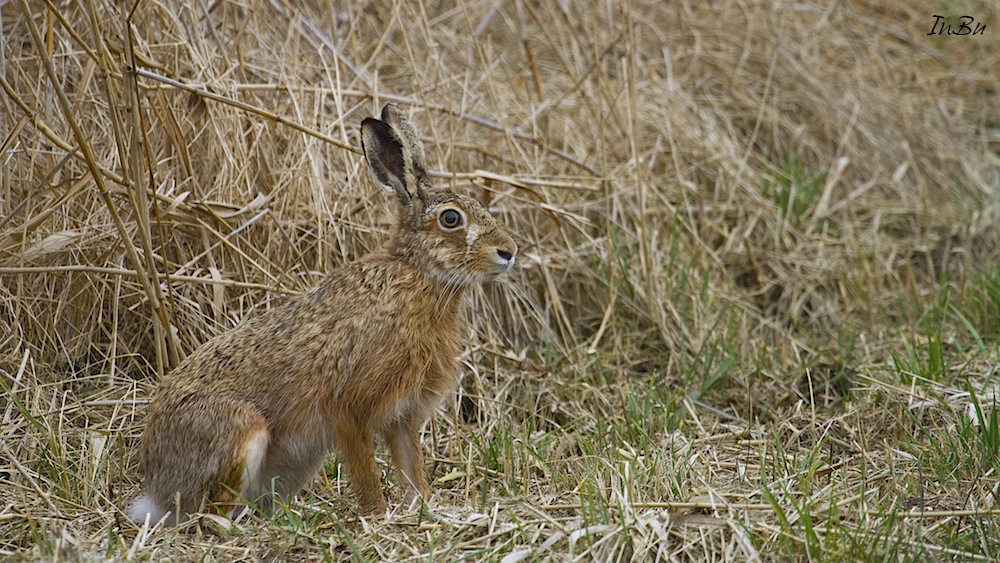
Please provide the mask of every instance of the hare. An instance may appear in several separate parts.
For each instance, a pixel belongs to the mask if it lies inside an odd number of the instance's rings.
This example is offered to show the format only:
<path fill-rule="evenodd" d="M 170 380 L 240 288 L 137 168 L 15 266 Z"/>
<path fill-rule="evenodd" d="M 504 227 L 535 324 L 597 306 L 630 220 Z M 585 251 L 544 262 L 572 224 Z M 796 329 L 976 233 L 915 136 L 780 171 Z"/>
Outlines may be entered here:
<path fill-rule="evenodd" d="M 419 429 L 458 380 L 458 356 L 462 350 L 461 301 L 465 288 L 500 275 L 513 268 L 517 247 L 510 233 L 473 199 L 430 186 L 422 144 L 415 129 L 391 103 L 383 108 L 380 119 L 366 117 L 360 126 L 364 155 L 375 181 L 398 198 L 399 216 L 390 240 L 382 249 L 329 273 L 314 289 L 205 343 L 162 380 L 149 409 L 139 454 L 146 492 L 127 509 L 131 520 L 157 522 L 171 512 L 174 524 L 206 505 L 229 515 L 249 502 L 266 510 L 275 499 L 294 495 L 318 471 L 331 448 L 339 451 L 362 515 L 387 512 L 374 452 L 374 439 L 381 437 L 388 445 L 403 482 L 426 500 L 431 495 L 419 437 Z"/>

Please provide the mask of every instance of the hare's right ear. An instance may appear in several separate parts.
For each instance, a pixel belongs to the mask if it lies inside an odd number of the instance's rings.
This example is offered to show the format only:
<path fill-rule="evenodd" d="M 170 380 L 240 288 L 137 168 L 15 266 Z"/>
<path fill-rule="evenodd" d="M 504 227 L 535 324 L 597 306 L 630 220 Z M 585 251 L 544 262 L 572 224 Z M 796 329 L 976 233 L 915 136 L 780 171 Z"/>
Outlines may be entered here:
<path fill-rule="evenodd" d="M 375 181 L 385 189 L 396 194 L 404 208 L 410 208 L 416 198 L 424 199 L 423 184 L 427 182 L 427 175 L 423 163 L 423 152 L 412 126 L 400 114 L 394 106 L 387 105 L 382 113 L 383 119 L 367 118 L 363 120 L 361 129 L 362 145 L 366 160 Z"/>
<path fill-rule="evenodd" d="M 381 119 L 388 124 L 398 133 L 402 140 L 410 149 L 414 166 L 422 170 L 426 170 L 424 149 L 418 133 L 416 129 L 412 123 L 404 117 L 402 112 L 396 105 L 389 103 L 384 106 L 381 113 Z"/>

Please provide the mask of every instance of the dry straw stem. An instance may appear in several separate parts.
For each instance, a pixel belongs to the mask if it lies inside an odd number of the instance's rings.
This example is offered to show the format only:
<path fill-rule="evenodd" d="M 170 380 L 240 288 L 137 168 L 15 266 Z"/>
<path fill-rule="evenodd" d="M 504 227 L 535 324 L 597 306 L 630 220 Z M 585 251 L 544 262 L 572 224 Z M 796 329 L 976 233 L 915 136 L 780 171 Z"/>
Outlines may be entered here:
<path fill-rule="evenodd" d="M 998 7 L 973 1 L 955 9 L 987 26 L 984 36 L 928 36 L 940 3 L 776 2 L 725 5 L 647 0 L 556 2 L 461 0 L 410 2 L 14 0 L 0 9 L 0 433 L 0 552 L 40 561 L 57 557 L 137 559 L 556 559 L 751 560 L 1000 557 L 996 512 L 1000 470 L 994 433 L 1000 276 L 997 271 Z M 389 234 L 393 202 L 371 185 L 357 151 L 359 121 L 392 101 L 420 125 L 436 180 L 483 199 L 518 236 L 520 268 L 512 278 L 469 295 L 469 342 L 462 385 L 424 432 L 436 494 L 431 511 L 400 505 L 401 488 L 390 473 L 390 519 L 358 520 L 334 455 L 312 485 L 275 516 L 249 515 L 231 527 L 207 516 L 190 531 L 140 529 L 124 522 L 119 509 L 138 492 L 134 453 L 146 402 L 164 372 L 207 339 L 311 287 L 323 273 L 378 248 Z"/>

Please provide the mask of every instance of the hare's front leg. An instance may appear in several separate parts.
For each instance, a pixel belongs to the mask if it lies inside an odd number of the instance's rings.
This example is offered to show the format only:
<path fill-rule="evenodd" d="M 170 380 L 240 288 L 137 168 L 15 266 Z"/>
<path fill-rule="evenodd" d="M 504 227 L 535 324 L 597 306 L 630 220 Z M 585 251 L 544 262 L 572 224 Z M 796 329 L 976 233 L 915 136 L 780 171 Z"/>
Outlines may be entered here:
<path fill-rule="evenodd" d="M 411 412 L 390 424 L 385 431 L 384 436 L 390 448 L 393 460 L 403 480 L 408 483 L 412 491 L 419 493 L 426 501 L 430 501 L 431 493 L 425 468 L 422 447 L 419 437 L 419 430 L 424 420 Z M 412 492 L 405 498 L 412 499 Z"/>
<path fill-rule="evenodd" d="M 380 474 L 375 457 L 373 439 L 371 433 L 360 424 L 343 423 L 336 426 L 335 431 L 337 446 L 344 463 L 348 477 L 354 489 L 362 514 L 372 514 L 385 513 L 387 506 L 381 488 Z"/>

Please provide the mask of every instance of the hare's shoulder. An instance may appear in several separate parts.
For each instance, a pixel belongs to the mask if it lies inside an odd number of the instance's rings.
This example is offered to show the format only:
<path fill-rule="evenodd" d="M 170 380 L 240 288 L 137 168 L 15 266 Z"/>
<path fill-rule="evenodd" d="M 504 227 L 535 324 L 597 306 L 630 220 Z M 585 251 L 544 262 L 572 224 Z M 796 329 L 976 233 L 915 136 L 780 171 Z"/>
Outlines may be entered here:
<path fill-rule="evenodd" d="M 380 250 L 328 273 L 309 294 L 303 297 L 301 304 L 306 307 L 324 306 L 329 307 L 336 307 L 349 310 L 358 307 L 359 313 L 384 304 L 397 304 L 419 298 L 421 293 L 434 283 L 426 275 L 416 268 L 391 255 L 385 250 Z"/>

